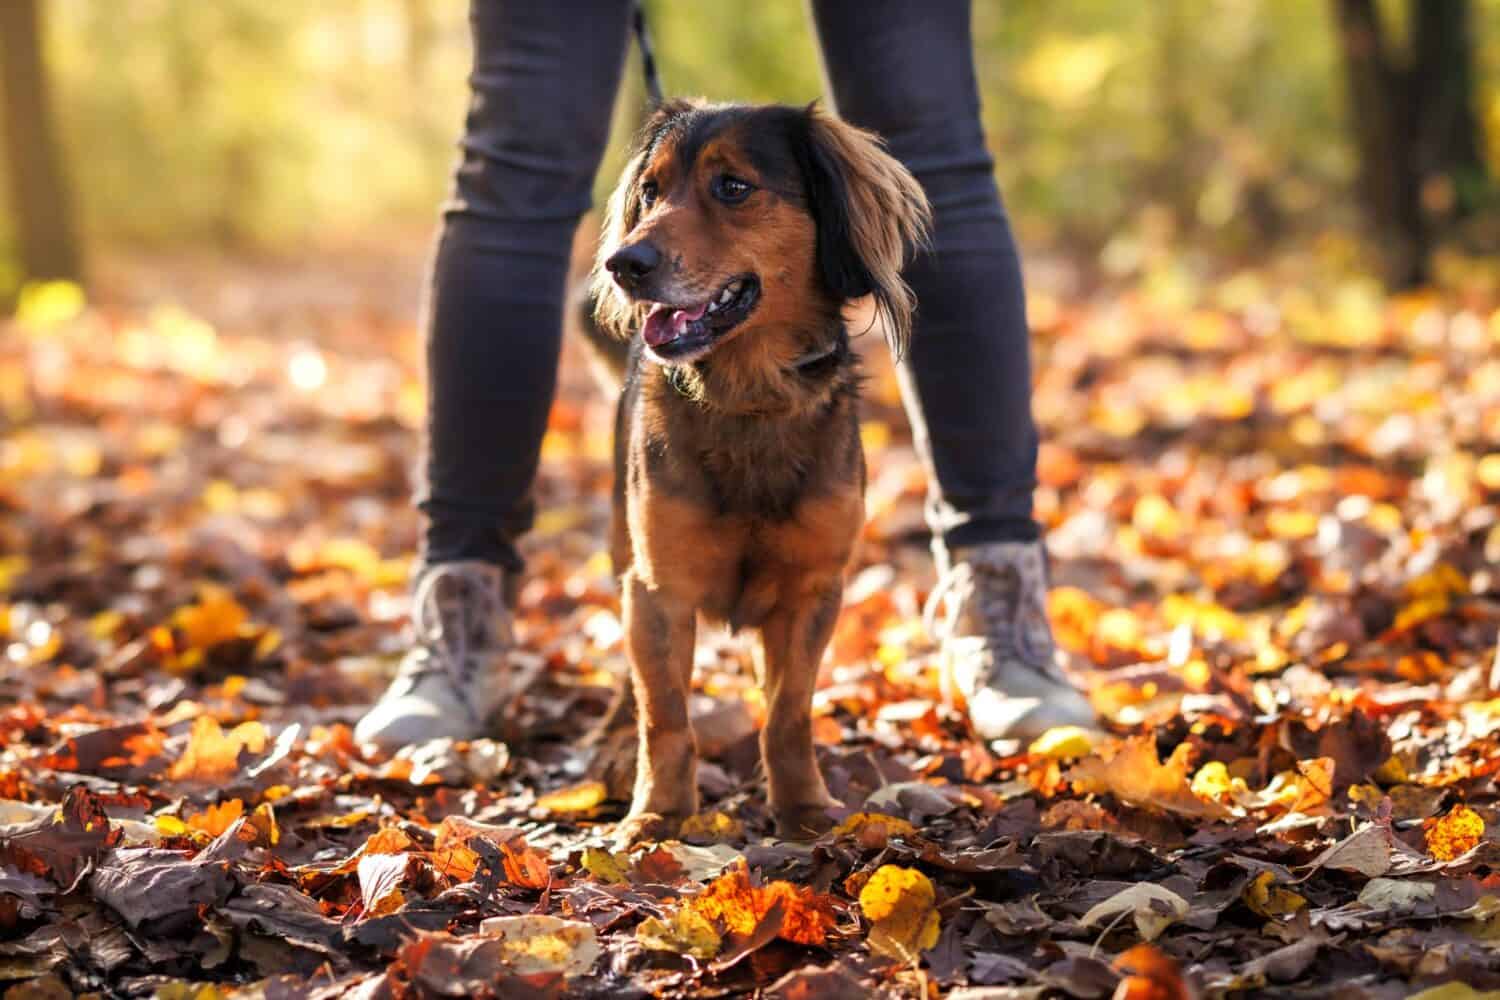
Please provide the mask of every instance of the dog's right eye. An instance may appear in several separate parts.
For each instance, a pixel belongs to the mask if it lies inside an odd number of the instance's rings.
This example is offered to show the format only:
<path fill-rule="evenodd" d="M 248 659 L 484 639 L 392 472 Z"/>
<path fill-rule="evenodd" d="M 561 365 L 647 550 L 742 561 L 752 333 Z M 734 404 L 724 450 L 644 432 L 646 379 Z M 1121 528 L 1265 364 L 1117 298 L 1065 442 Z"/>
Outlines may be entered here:
<path fill-rule="evenodd" d="M 655 181 L 648 181 L 642 183 L 640 187 L 639 196 L 642 207 L 647 208 L 651 207 L 658 195 L 658 187 Z"/>

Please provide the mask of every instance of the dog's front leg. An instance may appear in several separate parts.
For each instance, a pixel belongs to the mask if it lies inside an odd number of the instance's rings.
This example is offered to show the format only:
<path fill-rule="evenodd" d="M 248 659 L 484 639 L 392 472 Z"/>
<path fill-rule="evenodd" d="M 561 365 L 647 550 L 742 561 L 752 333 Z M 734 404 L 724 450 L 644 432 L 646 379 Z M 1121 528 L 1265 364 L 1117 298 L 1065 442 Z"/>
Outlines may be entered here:
<path fill-rule="evenodd" d="M 832 824 L 825 812 L 833 803 L 816 762 L 811 727 L 811 702 L 821 658 L 832 634 L 841 605 L 842 580 L 835 579 L 809 582 L 801 588 L 799 599 L 783 602 L 764 623 L 761 633 L 768 714 L 761 736 L 762 756 L 768 777 L 770 806 L 781 836 L 791 839 L 806 839 L 826 830 Z"/>
<path fill-rule="evenodd" d="M 695 640 L 696 609 L 684 600 L 650 587 L 632 570 L 623 579 L 623 603 L 627 649 L 638 708 L 639 750 L 632 806 L 619 831 L 620 840 L 661 839 L 674 835 L 680 822 L 697 811 L 696 748 L 687 710 Z"/>

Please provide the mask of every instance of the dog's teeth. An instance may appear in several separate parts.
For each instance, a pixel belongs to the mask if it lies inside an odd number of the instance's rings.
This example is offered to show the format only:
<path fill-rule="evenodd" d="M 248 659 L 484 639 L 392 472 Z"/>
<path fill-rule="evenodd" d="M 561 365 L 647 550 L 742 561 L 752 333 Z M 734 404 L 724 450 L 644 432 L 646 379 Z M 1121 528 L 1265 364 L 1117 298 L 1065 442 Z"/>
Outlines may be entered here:
<path fill-rule="evenodd" d="M 733 298 L 734 292 L 733 286 L 725 288 L 718 301 L 718 304 L 724 304 L 728 302 Z"/>

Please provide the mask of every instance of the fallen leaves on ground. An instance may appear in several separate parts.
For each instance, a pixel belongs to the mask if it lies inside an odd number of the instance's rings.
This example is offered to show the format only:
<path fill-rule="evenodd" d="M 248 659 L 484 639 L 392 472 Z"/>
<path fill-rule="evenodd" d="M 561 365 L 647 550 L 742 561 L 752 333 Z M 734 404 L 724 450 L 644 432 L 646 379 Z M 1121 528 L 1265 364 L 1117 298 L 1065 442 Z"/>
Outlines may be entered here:
<path fill-rule="evenodd" d="M 697 774 L 703 806 L 676 841 L 612 851 L 617 789 L 580 738 L 606 709 L 624 664 L 617 592 L 607 559 L 612 413 L 571 348 L 548 431 L 515 623 L 520 671 L 536 677 L 483 740 L 430 742 L 389 755 L 355 744 L 351 729 L 405 651 L 406 576 L 419 535 L 409 476 L 423 420 L 419 340 L 407 313 L 314 304 L 274 281 L 216 292 L 213 322 L 181 308 L 76 308 L 7 324 L 0 342 L 0 985 L 40 996 L 754 996 L 1046 996 L 1161 1000 L 1238 995 L 1469 998 L 1500 989 L 1500 671 L 1500 313 L 1493 279 L 1388 299 L 1315 266 L 1200 281 L 1185 273 L 1068 301 L 1033 295 L 1040 453 L 1038 503 L 1057 581 L 1048 608 L 1069 664 L 1101 712 L 1101 732 L 1056 729 L 1033 741 L 982 745 L 944 700 L 936 650 L 918 620 L 934 581 L 923 524 L 925 487 L 887 363 L 872 349 L 864 421 L 871 515 L 812 711 L 817 753 L 838 808 L 831 831 L 807 845 L 776 840 L 758 772 L 755 727 L 765 716 L 747 640 L 703 633 L 690 709 L 705 756 Z"/>

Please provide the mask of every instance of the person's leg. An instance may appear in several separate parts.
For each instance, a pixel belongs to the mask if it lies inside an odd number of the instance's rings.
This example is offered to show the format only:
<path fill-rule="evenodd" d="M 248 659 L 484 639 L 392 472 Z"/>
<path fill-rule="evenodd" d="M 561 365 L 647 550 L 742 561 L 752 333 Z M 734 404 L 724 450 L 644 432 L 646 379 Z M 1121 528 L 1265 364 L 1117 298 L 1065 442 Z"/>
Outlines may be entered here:
<path fill-rule="evenodd" d="M 972 56 L 969 0 L 812 0 L 831 95 L 842 118 L 879 133 L 922 184 L 934 208 L 933 246 L 910 264 L 905 275 L 918 300 L 916 327 L 901 376 L 914 433 L 932 472 L 929 520 L 950 547 L 1038 537 L 1031 514 L 1038 437 L 1031 416 L 1028 332 L 1020 262 L 993 174 L 994 164 L 985 144 Z"/>
<path fill-rule="evenodd" d="M 414 644 L 391 686 L 355 729 L 356 738 L 391 748 L 436 737 L 477 737 L 515 689 L 504 576 L 522 568 L 515 541 L 532 523 L 531 490 L 556 381 L 566 274 L 574 229 L 589 204 L 593 179 L 604 150 L 628 35 L 629 0 L 577 0 L 568 4 L 504 0 L 471 0 L 474 61 L 462 152 L 433 262 L 426 317 L 428 390 L 427 459 L 417 502 L 428 519 L 413 597 Z"/>
<path fill-rule="evenodd" d="M 986 736 L 1025 736 L 1060 722 L 1086 722 L 1092 717 L 1085 700 L 1053 671 L 1051 634 L 1045 618 L 1045 569 L 1032 509 L 1038 435 L 1031 415 L 1029 341 L 1020 263 L 985 143 L 973 60 L 969 0 L 810 0 L 832 97 L 841 117 L 880 134 L 921 183 L 933 206 L 933 249 L 914 260 L 905 274 L 917 297 L 916 322 L 907 360 L 898 370 L 916 441 L 930 471 L 929 515 L 950 606 L 942 637 L 956 686 L 966 695 L 976 729 Z"/>
<path fill-rule="evenodd" d="M 593 180 L 604 149 L 628 35 L 629 0 L 579 0 L 569 3 L 533 3 L 522 0 L 473 0 L 471 11 L 474 46 L 472 94 L 452 196 L 447 204 L 430 280 L 427 328 L 429 399 L 427 461 L 418 503 L 428 519 L 424 550 L 425 561 L 482 560 L 519 570 L 515 541 L 531 524 L 530 494 L 555 385 L 570 246 L 580 215 L 589 208 Z"/>

